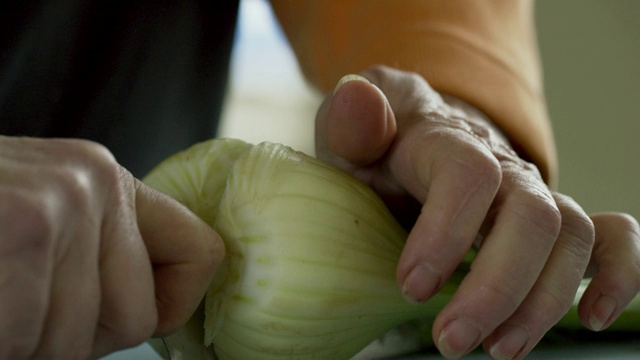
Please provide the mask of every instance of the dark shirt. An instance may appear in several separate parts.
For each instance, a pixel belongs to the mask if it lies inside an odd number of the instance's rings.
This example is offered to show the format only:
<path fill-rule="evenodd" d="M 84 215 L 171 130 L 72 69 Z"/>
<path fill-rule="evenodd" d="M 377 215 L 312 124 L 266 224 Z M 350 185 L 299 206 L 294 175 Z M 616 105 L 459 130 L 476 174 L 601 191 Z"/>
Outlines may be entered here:
<path fill-rule="evenodd" d="M 0 135 L 83 138 L 99 142 L 109 148 L 119 162 L 137 176 L 142 176 L 163 158 L 194 143 L 214 136 L 224 96 L 239 1 L 185 0 L 134 0 L 126 1 L 96 0 L 27 0 L 10 2 L 0 14 Z"/>

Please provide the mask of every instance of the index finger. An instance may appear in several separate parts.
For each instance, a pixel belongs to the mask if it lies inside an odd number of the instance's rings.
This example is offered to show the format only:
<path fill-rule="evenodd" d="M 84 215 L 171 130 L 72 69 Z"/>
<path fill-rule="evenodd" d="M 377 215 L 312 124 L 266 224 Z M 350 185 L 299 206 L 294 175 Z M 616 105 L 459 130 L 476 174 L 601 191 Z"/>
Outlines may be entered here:
<path fill-rule="evenodd" d="M 420 123 L 415 126 L 424 127 L 421 131 L 413 131 L 413 134 L 421 134 L 405 143 L 411 148 L 397 152 L 412 154 L 398 165 L 412 171 L 406 172 L 398 168 L 397 174 L 408 173 L 416 180 L 404 179 L 404 186 L 417 198 L 424 200 L 424 205 L 415 225 L 409 235 L 398 265 L 397 280 L 404 294 L 410 301 L 419 302 L 427 300 L 440 288 L 469 250 L 491 206 L 501 180 L 501 174 L 498 162 L 484 145 L 464 131 L 459 129 L 424 123 Z"/>
<path fill-rule="evenodd" d="M 165 335 L 178 329 L 194 312 L 204 296 L 216 270 L 224 257 L 224 245 L 217 233 L 208 225 L 185 207 L 169 197 L 148 187 L 137 180 L 136 211 L 138 218 L 138 225 L 154 269 L 154 280 L 159 319 L 155 336 Z"/>

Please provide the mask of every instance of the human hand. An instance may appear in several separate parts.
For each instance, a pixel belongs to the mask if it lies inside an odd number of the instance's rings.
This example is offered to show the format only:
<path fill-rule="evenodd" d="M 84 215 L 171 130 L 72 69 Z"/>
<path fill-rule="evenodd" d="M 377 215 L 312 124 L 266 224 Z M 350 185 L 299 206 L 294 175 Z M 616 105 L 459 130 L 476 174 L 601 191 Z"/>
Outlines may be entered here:
<path fill-rule="evenodd" d="M 420 302 L 428 300 L 445 282 L 473 244 L 480 247 L 470 272 L 460 286 L 453 299 L 440 313 L 433 325 L 434 340 L 444 357 L 457 359 L 482 344 L 492 357 L 502 359 L 524 357 L 568 310 L 589 263 L 594 245 L 594 224 L 576 202 L 566 196 L 549 190 L 535 166 L 521 159 L 498 129 L 482 114 L 464 102 L 437 94 L 420 76 L 379 66 L 362 74 L 374 85 L 364 81 L 342 81 L 319 110 L 316 121 L 316 145 L 318 157 L 333 163 L 372 186 L 400 219 L 414 222 L 397 268 L 398 284 L 409 301 Z M 617 263 L 611 259 L 629 249 L 639 250 L 637 231 L 621 231 L 607 224 L 614 221 L 627 223 L 626 228 L 633 228 L 635 219 L 615 213 L 607 219 L 597 218 L 597 241 L 592 264 L 598 264 L 598 274 L 580 304 L 582 320 L 591 328 L 610 323 L 638 291 L 640 280 L 639 251 L 628 253 Z M 604 299 L 603 305 L 596 303 L 596 297 L 608 293 L 615 301 Z M 607 314 L 607 307 L 616 302 L 612 315 Z"/>
<path fill-rule="evenodd" d="M 73 359 L 96 358 L 113 351 L 138 344 L 153 335 L 162 336 L 178 329 L 197 308 L 224 253 L 223 244 L 213 230 L 179 203 L 147 187 L 118 165 L 110 153 L 98 144 L 79 140 L 15 138 L 0 136 L 0 277 L 0 359 Z"/>

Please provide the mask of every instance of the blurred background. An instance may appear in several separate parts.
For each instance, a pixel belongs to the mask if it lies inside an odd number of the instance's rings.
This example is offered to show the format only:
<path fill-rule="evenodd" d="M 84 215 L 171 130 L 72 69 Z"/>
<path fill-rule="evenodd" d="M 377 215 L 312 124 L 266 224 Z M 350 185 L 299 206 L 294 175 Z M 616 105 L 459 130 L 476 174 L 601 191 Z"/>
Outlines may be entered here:
<path fill-rule="evenodd" d="M 549 109 L 556 133 L 560 163 L 560 189 L 574 197 L 588 211 L 617 210 L 629 212 L 640 219 L 640 0 L 566 0 L 560 1 L 545 0 L 536 2 L 539 40 L 545 73 L 546 92 Z"/>
<path fill-rule="evenodd" d="M 558 144 L 560 167 L 560 190 L 576 199 L 588 212 L 614 210 L 627 212 L 640 219 L 640 0 L 539 0 L 536 4 L 539 41 L 544 69 L 548 104 Z M 254 143 L 266 140 L 284 143 L 307 153 L 313 153 L 313 120 L 322 97 L 308 87 L 301 76 L 291 50 L 272 16 L 267 0 L 242 0 L 236 47 L 233 55 L 232 78 L 220 135 L 244 139 Z M 586 352 L 551 354 L 545 351 L 536 353 L 531 358 L 595 359 L 602 358 L 603 352 L 592 349 Z M 135 349 L 112 355 L 108 359 L 157 359 L 145 345 Z M 617 357 L 614 349 L 604 349 L 609 359 L 637 358 L 637 351 L 628 356 L 622 350 Z"/>

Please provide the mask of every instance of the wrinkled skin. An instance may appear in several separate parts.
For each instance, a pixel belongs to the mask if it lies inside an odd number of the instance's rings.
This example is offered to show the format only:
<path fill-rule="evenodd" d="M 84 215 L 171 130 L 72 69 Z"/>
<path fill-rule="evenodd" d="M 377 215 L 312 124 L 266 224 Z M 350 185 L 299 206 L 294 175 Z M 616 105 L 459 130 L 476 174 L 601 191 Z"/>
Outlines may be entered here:
<path fill-rule="evenodd" d="M 438 96 L 420 76 L 378 67 L 363 74 L 372 82 L 348 81 L 326 100 L 318 114 L 317 143 L 320 156 L 355 174 L 375 188 L 394 210 L 413 226 L 398 268 L 398 284 L 409 301 L 425 301 L 438 289 L 474 242 L 480 249 L 472 270 L 449 305 L 440 313 L 433 327 L 435 340 L 445 357 L 456 358 L 482 343 L 494 357 L 523 357 L 570 306 L 579 281 L 588 272 L 595 277 L 580 304 L 580 317 L 587 327 L 597 330 L 608 327 L 638 291 L 640 279 L 638 222 L 626 214 L 606 213 L 587 216 L 571 198 L 548 190 L 534 166 L 520 159 L 497 129 L 481 114 L 458 100 Z M 138 343 L 153 335 L 165 335 L 181 327 L 195 310 L 225 252 L 219 237 L 204 223 L 178 203 L 140 183 L 119 166 L 107 150 L 93 142 L 74 140 L 0 137 L 0 320 L 0 359 L 64 358 L 75 359 L 94 358 Z"/>
<path fill-rule="evenodd" d="M 0 136 L 0 320 L 0 359 L 75 359 L 96 358 L 113 351 L 138 344 L 153 335 L 162 335 L 178 329 L 196 309 L 224 253 L 221 240 L 206 224 L 175 201 L 145 186 L 118 165 L 108 151 L 95 143 L 77 140 L 14 138 Z"/>
<path fill-rule="evenodd" d="M 581 300 L 579 311 L 583 324 L 594 331 L 604 329 L 614 321 L 640 288 L 640 240 L 637 220 L 620 212 L 587 215 L 571 197 L 549 190 L 535 165 L 522 160 L 498 129 L 481 113 L 462 101 L 438 94 L 418 75 L 377 66 L 361 74 L 364 78 L 349 76 L 343 80 L 321 106 L 316 119 L 316 144 L 318 156 L 350 172 L 373 187 L 402 221 L 412 227 L 397 269 L 398 285 L 409 302 L 426 302 L 447 279 L 473 243 L 480 248 L 471 270 L 452 300 L 440 313 L 433 326 L 434 341 L 445 358 L 459 358 L 481 344 L 493 358 L 523 358 L 543 336 L 566 312 L 572 303 L 579 284 L 587 272 L 594 275 L 593 281 Z"/>

